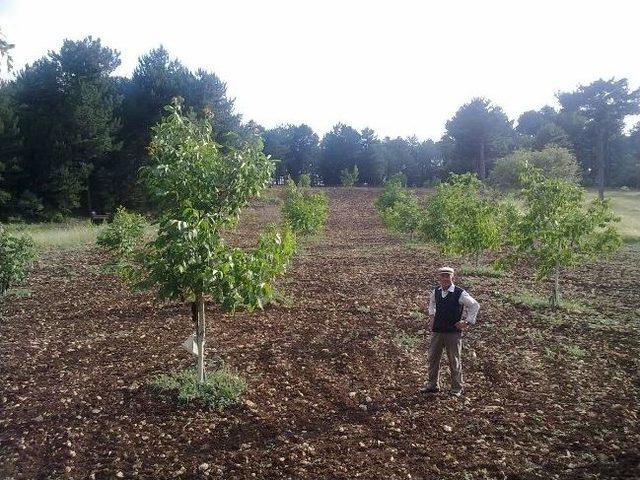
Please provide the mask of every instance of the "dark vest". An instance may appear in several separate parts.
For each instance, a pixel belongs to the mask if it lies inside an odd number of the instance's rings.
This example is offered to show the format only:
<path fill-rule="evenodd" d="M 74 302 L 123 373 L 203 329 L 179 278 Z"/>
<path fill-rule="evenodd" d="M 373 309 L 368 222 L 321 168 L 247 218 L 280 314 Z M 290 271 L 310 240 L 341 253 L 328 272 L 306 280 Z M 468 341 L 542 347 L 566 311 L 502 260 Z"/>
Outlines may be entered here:
<path fill-rule="evenodd" d="M 454 324 L 461 320 L 464 306 L 458 303 L 463 290 L 455 285 L 453 292 L 449 292 L 443 299 L 442 294 L 442 287 L 435 288 L 436 310 L 433 327 L 433 332 L 457 332 L 459 331 Z"/>

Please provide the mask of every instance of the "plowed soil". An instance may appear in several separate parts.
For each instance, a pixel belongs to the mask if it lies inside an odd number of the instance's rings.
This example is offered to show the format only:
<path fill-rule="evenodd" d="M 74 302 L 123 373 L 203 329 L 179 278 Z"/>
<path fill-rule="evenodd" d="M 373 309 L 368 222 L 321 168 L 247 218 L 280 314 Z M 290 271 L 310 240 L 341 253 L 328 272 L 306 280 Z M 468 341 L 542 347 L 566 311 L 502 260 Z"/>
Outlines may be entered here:
<path fill-rule="evenodd" d="M 580 301 L 585 307 L 559 312 L 519 305 L 510 297 L 524 290 L 544 293 L 549 285 L 534 282 L 532 273 L 525 268 L 498 278 L 460 275 L 456 281 L 482 303 L 477 325 L 465 334 L 463 354 L 466 388 L 464 397 L 418 395 L 417 390 L 425 378 L 428 341 L 424 313 L 437 266 L 461 263 L 428 247 L 413 244 L 384 230 L 372 205 L 378 189 L 328 189 L 331 211 L 325 233 L 305 243 L 280 285 L 285 299 L 257 313 L 222 314 L 213 306 L 208 307 L 208 355 L 212 364 L 223 359 L 249 382 L 242 404 L 219 413 L 196 406 L 179 406 L 145 387 L 151 375 L 192 366 L 194 358 L 179 346 L 192 329 L 188 306 L 157 303 L 150 293 L 134 293 L 100 269 L 105 256 L 95 248 L 45 253 L 29 278 L 30 297 L 3 299 L 0 309 L 0 478 L 106 478 L 413 479 L 459 478 L 463 479 L 640 478 L 640 423 L 638 419 L 640 348 L 640 248 L 627 246 L 610 258 L 569 271 L 561 282 L 565 296 Z M 265 201 L 249 212 L 236 239 L 250 244 L 261 224 L 278 219 L 278 205 Z M 442 387 L 448 386 L 447 364 L 443 358 Z"/>

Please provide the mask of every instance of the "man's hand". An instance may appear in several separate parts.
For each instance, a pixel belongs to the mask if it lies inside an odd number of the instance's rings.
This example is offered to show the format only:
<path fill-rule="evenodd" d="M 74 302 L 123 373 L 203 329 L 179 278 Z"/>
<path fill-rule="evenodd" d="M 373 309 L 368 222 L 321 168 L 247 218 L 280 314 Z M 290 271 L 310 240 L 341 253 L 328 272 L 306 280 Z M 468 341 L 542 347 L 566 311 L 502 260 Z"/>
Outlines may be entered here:
<path fill-rule="evenodd" d="M 428 328 L 426 329 L 430 332 L 432 332 L 434 321 L 434 316 L 430 316 L 429 319 L 428 324 Z"/>
<path fill-rule="evenodd" d="M 458 330 L 463 331 L 468 327 L 468 323 L 465 321 L 463 320 L 456 322 L 455 326 Z"/>

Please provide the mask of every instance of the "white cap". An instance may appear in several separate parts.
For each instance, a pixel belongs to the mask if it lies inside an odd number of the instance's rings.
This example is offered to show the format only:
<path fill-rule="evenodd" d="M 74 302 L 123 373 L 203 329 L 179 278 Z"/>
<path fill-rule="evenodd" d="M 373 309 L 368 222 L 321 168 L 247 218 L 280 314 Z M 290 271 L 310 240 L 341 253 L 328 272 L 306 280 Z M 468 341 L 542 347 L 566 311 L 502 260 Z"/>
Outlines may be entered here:
<path fill-rule="evenodd" d="M 438 274 L 445 274 L 454 275 L 454 269 L 451 267 L 446 267 L 446 266 L 438 269 Z"/>

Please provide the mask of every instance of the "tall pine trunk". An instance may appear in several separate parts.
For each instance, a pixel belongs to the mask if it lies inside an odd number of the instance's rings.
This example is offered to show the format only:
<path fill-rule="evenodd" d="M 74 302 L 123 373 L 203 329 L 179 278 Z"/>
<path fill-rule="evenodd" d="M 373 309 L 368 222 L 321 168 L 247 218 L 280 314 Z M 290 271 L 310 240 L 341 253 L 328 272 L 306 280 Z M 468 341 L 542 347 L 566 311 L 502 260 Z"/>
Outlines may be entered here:
<path fill-rule="evenodd" d="M 93 206 L 92 202 L 91 191 L 90 183 L 87 179 L 87 187 L 86 191 L 87 201 L 87 207 L 90 215 L 92 214 L 93 210 Z"/>
<path fill-rule="evenodd" d="M 198 352 L 197 359 L 197 381 L 200 383 L 204 382 L 205 377 L 204 354 L 205 326 L 205 306 L 204 299 L 202 294 L 198 294 L 196 298 L 197 315 L 196 336 L 196 343 Z"/>
<path fill-rule="evenodd" d="M 600 200 L 604 200 L 605 176 L 605 136 L 603 131 L 599 131 L 597 136 L 596 159 L 597 171 L 597 175 L 598 193 Z"/>
<path fill-rule="evenodd" d="M 485 141 L 483 140 L 480 145 L 480 153 L 479 158 L 478 169 L 477 173 L 479 178 L 482 180 L 484 180 L 486 176 L 486 160 L 485 155 L 486 157 L 485 148 Z"/>

